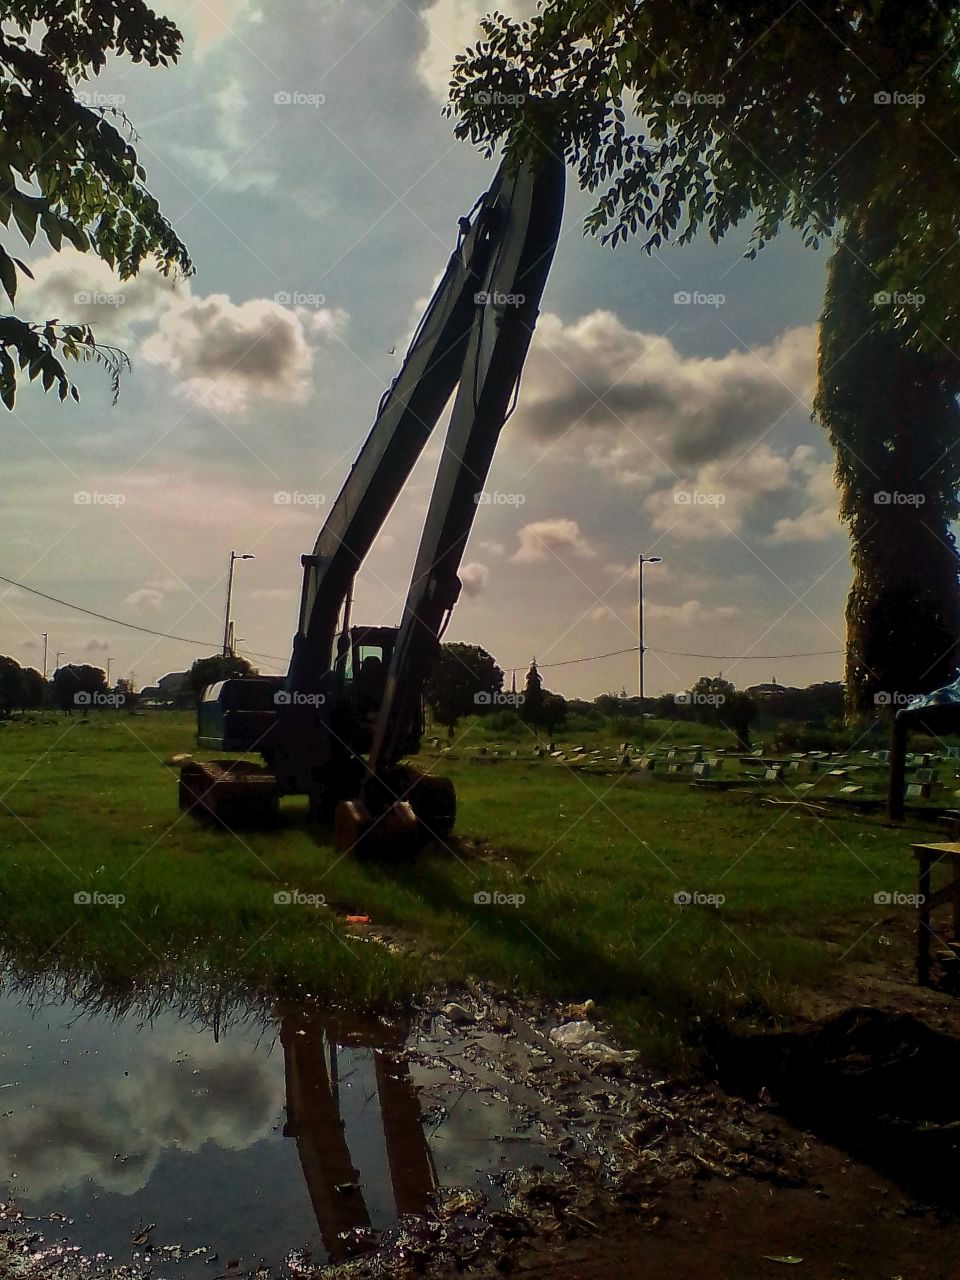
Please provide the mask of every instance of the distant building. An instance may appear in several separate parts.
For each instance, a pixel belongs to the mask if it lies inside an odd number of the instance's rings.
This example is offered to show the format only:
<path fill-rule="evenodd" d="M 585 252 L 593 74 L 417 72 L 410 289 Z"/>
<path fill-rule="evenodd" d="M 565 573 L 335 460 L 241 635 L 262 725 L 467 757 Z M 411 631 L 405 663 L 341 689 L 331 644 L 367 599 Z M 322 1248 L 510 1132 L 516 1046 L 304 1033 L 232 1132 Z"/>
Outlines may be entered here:
<path fill-rule="evenodd" d="M 758 701 L 762 701 L 785 696 L 789 690 L 787 686 L 781 685 L 774 680 L 770 682 L 760 683 L 743 690 L 746 694 Z"/>
<path fill-rule="evenodd" d="M 173 672 L 164 676 L 153 686 L 146 686 L 140 691 L 141 702 L 153 706 L 163 706 L 170 707 L 181 705 L 186 695 L 186 684 L 189 674 L 185 672 Z"/>

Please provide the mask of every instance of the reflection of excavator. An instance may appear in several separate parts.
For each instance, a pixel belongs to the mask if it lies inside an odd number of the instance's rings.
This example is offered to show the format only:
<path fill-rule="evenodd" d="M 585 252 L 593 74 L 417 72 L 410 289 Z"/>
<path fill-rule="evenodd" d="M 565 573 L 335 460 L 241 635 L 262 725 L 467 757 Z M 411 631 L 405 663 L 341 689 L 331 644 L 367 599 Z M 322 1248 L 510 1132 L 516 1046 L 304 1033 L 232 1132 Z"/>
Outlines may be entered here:
<path fill-rule="evenodd" d="M 348 1232 L 383 1225 L 407 1213 L 422 1213 L 436 1185 L 436 1175 L 422 1125 L 418 1100 L 405 1063 L 398 1054 L 405 1038 L 399 1030 L 391 1040 L 380 1023 L 373 1039 L 368 1024 L 323 1016 L 311 1016 L 298 1009 L 281 1012 L 280 1035 L 285 1061 L 287 1121 L 283 1132 L 296 1140 L 299 1158 L 326 1252 L 333 1263 L 349 1256 Z M 373 1220 L 377 1209 L 385 1215 L 382 1222 Z M 346 1089 L 350 1088 L 353 1106 L 347 1105 Z"/>
<path fill-rule="evenodd" d="M 337 845 L 350 849 L 377 827 L 376 836 L 445 836 L 454 824 L 455 796 L 450 782 L 400 765 L 402 757 L 417 750 L 423 733 L 423 688 L 461 586 L 458 572 L 500 431 L 511 411 L 557 240 L 563 204 L 563 160 L 546 152 L 510 168 L 504 163 L 470 219 L 462 217 L 457 246 L 416 331 L 396 379 L 382 399 L 376 419 L 310 555 L 305 555 L 299 627 L 287 676 L 224 681 L 205 690 L 199 712 L 199 746 L 216 750 L 261 753 L 267 768 L 243 762 L 189 763 L 181 774 L 180 807 L 202 809 L 227 822 L 273 817 L 282 794 L 306 794 L 315 813 L 336 820 Z M 353 626 L 349 615 L 354 580 L 455 388 L 456 398 L 399 628 Z"/>

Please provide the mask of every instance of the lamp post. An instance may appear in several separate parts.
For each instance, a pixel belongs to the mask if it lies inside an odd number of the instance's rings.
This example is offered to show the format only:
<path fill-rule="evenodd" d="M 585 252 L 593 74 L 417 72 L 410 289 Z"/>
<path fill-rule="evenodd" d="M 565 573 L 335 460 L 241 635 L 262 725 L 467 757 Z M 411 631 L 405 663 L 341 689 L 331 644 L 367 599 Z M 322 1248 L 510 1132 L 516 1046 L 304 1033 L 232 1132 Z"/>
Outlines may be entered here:
<path fill-rule="evenodd" d="M 110 688 L 111 670 L 111 666 L 113 661 L 113 657 L 107 657 L 107 685 L 108 689 Z"/>
<path fill-rule="evenodd" d="M 57 651 L 56 656 L 56 663 L 55 670 L 59 669 L 60 663 L 60 659 L 66 651 Z"/>
<path fill-rule="evenodd" d="M 248 553 L 241 554 L 231 551 L 228 573 L 223 643 L 223 657 L 232 657 L 233 647 L 231 632 L 231 614 L 234 568 L 236 560 L 252 560 L 256 557 Z"/>
<path fill-rule="evenodd" d="M 642 553 L 638 558 L 638 679 L 640 706 L 640 744 L 642 753 L 644 742 L 645 727 L 643 701 L 645 692 L 644 685 L 644 657 L 645 653 L 644 638 L 644 607 L 643 584 L 643 570 L 645 564 L 657 564 L 662 563 L 662 558 L 658 556 L 645 557 Z"/>
<path fill-rule="evenodd" d="M 43 679 L 46 683 L 47 675 L 48 647 L 48 633 L 40 633 L 43 641 Z"/>

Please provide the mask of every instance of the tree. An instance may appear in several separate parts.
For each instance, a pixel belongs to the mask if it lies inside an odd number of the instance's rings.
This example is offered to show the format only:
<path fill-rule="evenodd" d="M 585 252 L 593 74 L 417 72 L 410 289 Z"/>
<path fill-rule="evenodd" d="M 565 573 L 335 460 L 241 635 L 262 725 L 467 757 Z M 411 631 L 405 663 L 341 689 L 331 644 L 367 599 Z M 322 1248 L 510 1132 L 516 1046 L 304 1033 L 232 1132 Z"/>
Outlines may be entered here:
<path fill-rule="evenodd" d="M 541 714 L 541 724 L 548 734 L 552 737 L 559 726 L 567 719 L 567 702 L 561 695 L 544 690 L 543 702 Z"/>
<path fill-rule="evenodd" d="M 542 727 L 550 736 L 567 717 L 567 705 L 562 696 L 551 692 L 544 688 L 541 675 L 534 658 L 526 676 L 522 703 L 520 707 L 521 719 L 533 727 L 536 733 Z"/>
<path fill-rule="evenodd" d="M 124 709 L 129 711 L 135 709 L 139 703 L 139 695 L 135 689 L 131 680 L 126 678 L 121 678 L 117 680 L 115 692 L 122 701 L 119 705 Z"/>
<path fill-rule="evenodd" d="M 537 666 L 536 659 L 533 659 L 526 675 L 523 694 L 523 702 L 520 709 L 520 713 L 522 720 L 533 726 L 536 732 L 539 725 L 543 724 L 544 695 L 543 682 Z"/>
<path fill-rule="evenodd" d="M 22 669 L 15 659 L 5 656 L 0 656 L 0 716 L 7 719 L 12 711 L 23 706 L 24 685 Z"/>
<path fill-rule="evenodd" d="M 883 251 L 869 247 L 869 236 L 878 233 L 873 219 L 867 218 L 849 228 L 831 260 L 821 326 L 819 388 L 815 407 L 835 450 L 841 516 L 850 529 L 854 578 L 846 608 L 847 640 L 845 683 L 850 707 L 873 711 L 879 696 L 892 706 L 891 695 L 929 691 L 946 684 L 957 666 L 960 613 L 957 585 L 960 567 L 952 525 L 960 515 L 960 408 L 960 363 L 947 347 L 922 353 L 905 346 L 899 335 L 876 326 L 869 296 L 873 278 L 867 261 Z"/>
<path fill-rule="evenodd" d="M 40 232 L 56 252 L 65 240 L 83 253 L 91 250 L 127 280 L 151 257 L 164 274 L 193 270 L 186 250 L 145 185 L 146 175 L 132 144 L 113 121 L 133 133 L 116 107 L 87 105 L 76 86 L 99 73 L 112 53 L 155 66 L 177 61 L 182 37 L 173 22 L 157 15 L 141 0 L 10 0 L 0 8 L 0 130 L 5 141 L 0 156 L 0 222 L 31 245 Z M 12 410 L 19 375 L 41 380 L 45 391 L 56 388 L 61 400 L 79 395 L 68 379 L 63 361 L 96 358 L 113 374 L 114 394 L 127 357 L 115 348 L 98 346 L 90 327 L 54 319 L 34 323 L 9 314 L 0 318 L 0 399 Z M 14 306 L 19 275 L 31 275 L 26 265 L 0 245 L 0 284 Z"/>
<path fill-rule="evenodd" d="M 441 646 L 425 689 L 425 698 L 435 720 L 447 728 L 448 738 L 452 739 L 457 722 L 464 716 L 486 712 L 496 705 L 496 696 L 502 690 L 504 674 L 490 654 L 480 646 L 458 643 L 449 643 Z"/>
<path fill-rule="evenodd" d="M 105 694 L 107 690 L 107 674 L 100 668 L 86 664 L 72 665 L 57 668 L 53 680 L 54 704 L 66 714 L 72 714 L 74 709 L 86 710 L 95 705 L 96 696 Z"/>
<path fill-rule="evenodd" d="M 818 408 L 836 448 L 844 516 L 852 531 L 855 579 L 848 607 L 848 696 L 862 705 L 880 672 L 926 672 L 924 689 L 952 659 L 958 596 L 946 494 L 955 490 L 956 410 L 951 399 L 952 375 L 944 371 L 958 322 L 960 258 L 951 252 L 960 232 L 960 169 L 954 161 L 960 89 L 952 53 L 960 36 L 960 5 L 934 0 L 905 5 L 898 0 L 814 0 L 785 8 L 779 3 L 704 5 L 696 0 L 548 0 L 534 17 L 520 24 L 496 13 L 483 21 L 485 40 L 457 61 L 450 91 L 457 133 L 491 149 L 501 139 L 518 158 L 544 145 L 563 149 L 585 188 L 599 195 L 586 227 L 615 245 L 638 234 L 649 252 L 670 240 L 686 244 L 704 227 L 715 241 L 752 214 L 755 228 L 747 256 L 753 256 L 785 225 L 798 229 L 811 248 L 839 225 L 842 235 L 823 318 Z M 865 532 L 876 512 L 870 489 L 877 484 L 856 449 L 869 436 L 886 455 L 885 475 L 899 465 L 915 479 L 914 451 L 932 457 L 930 526 L 946 545 L 940 555 L 916 558 L 919 533 L 913 521 L 910 557 L 929 581 L 920 591 L 904 590 L 902 573 L 886 578 L 889 527 L 884 521 L 874 539 Z M 848 341 L 871 330 L 869 349 L 885 353 L 884 382 L 898 384 L 894 404 L 902 416 L 895 431 L 875 431 L 875 390 Z M 627 128 L 626 105 L 643 124 L 643 134 Z M 909 614 L 919 604 L 920 627 Z"/>
<path fill-rule="evenodd" d="M 694 717 L 702 723 L 719 725 L 735 734 L 737 749 L 747 751 L 751 747 L 750 730 L 758 715 L 758 707 L 753 698 L 738 689 L 729 681 L 721 677 L 702 676 L 686 695 L 687 705 L 692 708 Z"/>
<path fill-rule="evenodd" d="M 195 660 L 189 671 L 184 686 L 184 697 L 195 704 L 199 703 L 205 689 L 211 685 L 227 679 L 254 677 L 259 673 L 248 660 L 235 654 L 227 656 L 219 654 Z"/>
<path fill-rule="evenodd" d="M 47 683 L 40 672 L 33 668 L 23 668 L 21 678 L 23 688 L 22 699 L 22 706 L 26 709 L 41 709 L 46 701 Z"/>

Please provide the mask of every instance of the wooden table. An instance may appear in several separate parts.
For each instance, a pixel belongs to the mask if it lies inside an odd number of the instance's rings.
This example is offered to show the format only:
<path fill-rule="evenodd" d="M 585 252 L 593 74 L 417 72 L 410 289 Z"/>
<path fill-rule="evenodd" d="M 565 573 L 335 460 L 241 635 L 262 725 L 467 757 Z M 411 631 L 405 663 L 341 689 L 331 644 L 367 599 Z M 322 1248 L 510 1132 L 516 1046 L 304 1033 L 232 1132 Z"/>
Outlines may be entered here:
<path fill-rule="evenodd" d="M 919 985 L 927 985 L 929 981 L 930 965 L 930 916 L 933 909 L 947 902 L 953 902 L 953 939 L 960 942 L 960 843 L 924 843 L 913 846 L 913 853 L 918 865 L 917 896 L 918 926 L 917 976 Z M 950 878 L 946 885 L 935 893 L 931 893 L 932 867 L 946 862 L 950 871 Z"/>

